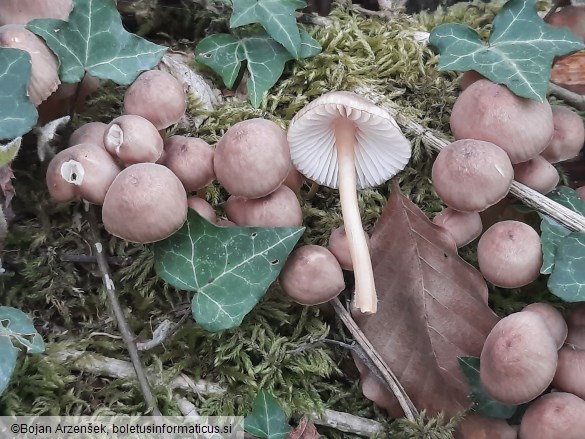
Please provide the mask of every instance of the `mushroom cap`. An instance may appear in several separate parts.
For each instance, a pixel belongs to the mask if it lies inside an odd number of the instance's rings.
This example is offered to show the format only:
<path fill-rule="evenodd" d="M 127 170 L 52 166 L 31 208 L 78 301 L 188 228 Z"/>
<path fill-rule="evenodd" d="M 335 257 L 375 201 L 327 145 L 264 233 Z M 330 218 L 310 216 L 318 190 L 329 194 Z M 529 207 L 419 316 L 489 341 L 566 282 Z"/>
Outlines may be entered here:
<path fill-rule="evenodd" d="M 225 208 L 228 219 L 241 226 L 272 227 L 297 227 L 301 225 L 303 220 L 302 211 L 298 200 L 295 193 L 289 188 L 283 185 L 270 194 L 262 198 L 248 199 L 232 195 L 228 198 Z"/>
<path fill-rule="evenodd" d="M 490 227 L 480 238 L 477 249 L 478 264 L 483 277 L 493 284 L 505 288 L 517 288 L 531 283 L 539 276 L 542 263 L 542 254 L 540 238 L 537 232 L 527 224 L 517 221 L 508 220 L 499 222 Z"/>
<path fill-rule="evenodd" d="M 27 24 L 30 20 L 38 18 L 49 18 L 67 20 L 72 8 L 72 0 L 2 0 L 0 3 L 0 25 L 13 24 Z"/>
<path fill-rule="evenodd" d="M 206 186 L 214 180 L 215 176 L 213 162 L 213 150 L 210 145 L 201 139 L 192 137 L 178 136 L 171 136 L 164 141 L 164 154 L 159 163 L 163 164 L 173 171 L 182 182 L 187 191 L 196 191 Z"/>
<path fill-rule="evenodd" d="M 567 323 L 565 321 L 561 312 L 548 303 L 532 303 L 523 308 L 521 312 L 534 312 L 541 316 L 545 322 L 557 344 L 557 348 L 561 348 L 566 340 L 568 331 Z"/>
<path fill-rule="evenodd" d="M 91 143 L 100 146 L 105 149 L 103 141 L 105 131 L 108 126 L 107 124 L 100 122 L 91 122 L 81 126 L 72 133 L 67 144 L 71 146 L 82 143 Z"/>
<path fill-rule="evenodd" d="M 205 200 L 196 196 L 188 197 L 187 202 L 189 208 L 194 210 L 200 215 L 204 218 L 213 223 L 217 223 L 217 217 L 214 208 Z"/>
<path fill-rule="evenodd" d="M 285 185 L 298 194 L 299 193 L 304 181 L 303 175 L 293 166 L 291 166 L 288 174 L 282 184 Z"/>
<path fill-rule="evenodd" d="M 447 207 L 437 214 L 433 219 L 433 223 L 443 228 L 453 237 L 458 248 L 465 246 L 480 236 L 483 228 L 480 215 L 476 212 L 463 212 Z"/>
<path fill-rule="evenodd" d="M 552 163 L 568 160 L 577 156 L 583 147 L 585 140 L 585 129 L 582 117 L 571 109 L 565 106 L 553 105 L 552 109 L 554 130 L 554 134 L 546 148 L 541 154 L 543 158 Z"/>
<path fill-rule="evenodd" d="M 555 375 L 552 384 L 555 389 L 565 392 L 571 393 L 585 400 L 585 350 L 579 349 L 568 345 L 562 347 L 558 353 L 558 363 Z"/>
<path fill-rule="evenodd" d="M 567 321 L 569 327 L 578 326 L 585 326 L 585 303 L 580 303 L 573 307 L 569 313 Z"/>
<path fill-rule="evenodd" d="M 583 41 L 585 42 L 585 7 L 582 5 L 568 5 L 559 10 L 554 13 L 547 19 L 547 23 L 553 26 L 562 27 L 566 27 Z"/>
<path fill-rule="evenodd" d="M 280 285 L 288 296 L 298 303 L 305 305 L 314 305 L 326 302 L 336 297 L 341 293 L 345 286 L 342 269 L 336 259 L 330 251 L 323 247 L 315 245 L 307 245 L 295 249 L 289 256 L 279 276 Z"/>
<path fill-rule="evenodd" d="M 553 190 L 559 184 L 559 175 L 555 167 L 542 156 L 538 155 L 527 161 L 513 165 L 514 173 L 514 179 L 519 182 L 531 188 L 540 193 L 545 194 Z"/>
<path fill-rule="evenodd" d="M 480 212 L 495 204 L 506 196 L 512 183 L 514 176 L 513 168 L 507 155 L 503 150 L 493 143 L 474 139 L 463 139 L 454 142 L 443 148 L 435 159 L 432 170 L 432 179 L 434 188 L 441 199 L 450 207 L 456 210 L 467 212 Z"/>
<path fill-rule="evenodd" d="M 481 79 L 486 79 L 484 76 L 477 72 L 473 70 L 469 70 L 464 73 L 461 77 L 459 82 L 459 86 L 462 91 L 466 89 L 472 84 L 476 82 Z"/>
<path fill-rule="evenodd" d="M 496 400 L 505 404 L 520 404 L 530 401 L 538 396 L 549 386 L 553 379 L 557 364 L 557 348 L 556 343 L 545 322 L 538 314 L 531 312 L 519 312 L 507 316 L 498 322 L 487 337 L 480 356 L 480 381 L 485 390 Z"/>
<path fill-rule="evenodd" d="M 523 416 L 519 433 L 519 439 L 582 439 L 585 428 L 585 401 L 572 394 L 563 392 L 553 392 L 542 396 L 529 406 Z"/>
<path fill-rule="evenodd" d="M 119 173 L 120 169 L 111 156 L 104 149 L 97 145 L 84 143 L 75 145 L 64 150 L 55 155 L 49 164 L 47 169 L 46 178 L 48 189 L 51 196 L 56 202 L 67 202 L 82 198 L 91 203 L 101 205 L 104 201 L 107 192 L 112 183 Z"/>
<path fill-rule="evenodd" d="M 569 326 L 567 336 L 565 342 L 565 344 L 574 348 L 579 349 L 585 351 L 585 325 L 573 325 Z"/>
<path fill-rule="evenodd" d="M 498 419 L 474 413 L 468 413 L 457 428 L 455 435 L 455 439 L 517 439 L 518 430 L 518 426 L 511 426 L 503 419 Z"/>
<path fill-rule="evenodd" d="M 148 70 L 139 75 L 133 83 L 127 90 L 124 96 L 123 110 L 124 114 L 131 114 L 141 116 L 148 120 L 159 130 L 164 129 L 178 122 L 185 113 L 187 104 L 186 95 L 182 85 L 169 73 L 159 70 Z"/>
<path fill-rule="evenodd" d="M 106 230 L 113 235 L 131 242 L 146 243 L 158 241 L 166 238 L 178 230 L 185 222 L 188 210 L 186 193 L 180 180 L 175 176 L 173 172 L 164 166 L 152 163 L 139 163 L 128 167 L 118 174 L 107 193 L 103 204 L 102 217 Z"/>
<path fill-rule="evenodd" d="M 583 200 L 585 200 L 585 186 L 582 186 L 575 189 L 578 196 Z"/>
<path fill-rule="evenodd" d="M 391 178 L 406 166 L 411 156 L 411 144 L 404 136 L 394 119 L 387 111 L 355 93 L 342 91 L 337 91 L 325 94 L 314 100 L 298 112 L 291 121 L 288 131 L 288 138 L 293 164 L 303 175 L 319 184 L 334 188 L 338 188 L 338 168 L 334 127 L 335 121 L 339 119 L 347 119 L 353 121 L 356 128 L 355 137 L 356 141 L 355 158 L 357 185 L 360 189 L 379 185 Z"/>
<path fill-rule="evenodd" d="M 546 147 L 553 135 L 554 131 L 551 106 L 547 101 L 541 102 L 516 96 L 506 86 L 493 83 L 486 79 L 480 79 L 472 84 L 459 95 L 453 107 L 450 121 L 452 133 L 456 139 L 476 139 L 491 142 L 497 145 L 505 151 L 513 164 L 527 161 L 542 152 Z"/>
<path fill-rule="evenodd" d="M 214 168 L 216 177 L 219 182 L 230 194 L 250 198 L 258 198 L 266 196 L 277 189 L 288 175 L 291 165 L 289 147 L 284 130 L 273 122 L 265 119 L 256 118 L 237 123 L 228 129 L 217 144 L 214 156 Z"/>
<path fill-rule="evenodd" d="M 348 238 L 344 226 L 342 225 L 331 232 L 329 239 L 328 248 L 338 261 L 342 269 L 351 271 L 353 269 L 353 265 L 350 254 Z M 370 245 L 370 238 L 368 234 L 364 232 L 368 248 Z"/>
<path fill-rule="evenodd" d="M 127 165 L 146 162 L 156 162 L 162 155 L 164 144 L 159 132 L 153 124 L 143 117 L 135 115 L 124 115 L 114 119 L 108 126 L 104 133 L 103 142 L 106 149 L 111 155 L 118 158 Z"/>
<path fill-rule="evenodd" d="M 28 86 L 28 92 L 30 100 L 36 107 L 56 90 L 60 83 L 58 72 L 59 65 L 56 57 L 46 45 L 43 40 L 27 29 L 24 25 L 16 24 L 9 24 L 0 27 L 0 47 L 20 49 L 28 52 L 31 57 L 32 71 Z"/>

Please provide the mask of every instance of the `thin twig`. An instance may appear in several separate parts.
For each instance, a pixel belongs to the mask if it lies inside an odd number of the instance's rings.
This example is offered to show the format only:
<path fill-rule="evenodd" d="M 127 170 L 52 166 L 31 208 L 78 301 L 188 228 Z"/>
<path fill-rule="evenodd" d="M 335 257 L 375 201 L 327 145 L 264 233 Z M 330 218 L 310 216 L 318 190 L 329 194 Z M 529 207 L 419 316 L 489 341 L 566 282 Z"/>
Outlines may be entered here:
<path fill-rule="evenodd" d="M 66 253 L 61 256 L 61 261 L 66 262 L 76 263 L 83 264 L 97 264 L 97 256 L 93 255 L 75 254 L 70 253 Z M 127 257 L 108 256 L 106 259 L 109 265 L 120 266 L 128 266 L 131 262 L 131 258 Z"/>
<path fill-rule="evenodd" d="M 98 227 L 95 210 L 92 205 L 88 205 L 87 214 L 91 235 L 96 253 L 98 266 L 101 273 L 102 281 L 105 289 L 120 332 L 126 345 L 142 392 L 146 402 L 155 417 L 163 416 L 157 406 L 153 395 L 135 343 L 135 335 L 129 326 L 117 297 L 116 289 L 110 273 L 108 262 L 99 236 Z"/>
<path fill-rule="evenodd" d="M 418 411 L 393 372 L 387 365 L 352 318 L 349 312 L 343 306 L 337 297 L 330 301 L 337 315 L 353 336 L 356 341 L 363 349 L 365 353 L 377 371 L 377 375 L 383 377 L 383 382 L 396 397 L 407 418 L 411 421 L 415 421 L 418 415 Z"/>
<path fill-rule="evenodd" d="M 549 83 L 549 94 L 550 94 L 564 101 L 573 107 L 578 110 L 585 110 L 585 96 L 571 91 L 558 85 L 553 83 Z"/>

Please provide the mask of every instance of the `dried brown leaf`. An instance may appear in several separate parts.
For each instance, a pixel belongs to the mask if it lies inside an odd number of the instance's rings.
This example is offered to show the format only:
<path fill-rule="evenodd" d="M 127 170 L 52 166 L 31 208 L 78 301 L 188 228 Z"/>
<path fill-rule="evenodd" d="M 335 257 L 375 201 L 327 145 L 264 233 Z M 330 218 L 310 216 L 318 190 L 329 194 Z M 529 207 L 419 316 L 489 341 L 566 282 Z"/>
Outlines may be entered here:
<path fill-rule="evenodd" d="M 296 428 L 293 429 L 289 434 L 287 439 L 319 439 L 323 437 L 318 433 L 316 428 L 313 423 L 309 421 L 307 417 L 302 417 L 299 422 Z"/>
<path fill-rule="evenodd" d="M 486 337 L 499 318 L 487 306 L 487 285 L 479 272 L 459 257 L 453 238 L 447 232 L 431 223 L 417 206 L 401 194 L 396 184 L 385 209 L 375 228 L 371 241 L 372 260 L 379 301 L 377 313 L 372 315 L 356 314 L 355 319 L 362 330 L 395 374 L 418 409 L 424 410 L 432 417 L 442 411 L 450 418 L 471 405 L 468 395 L 469 389 L 457 361 L 458 356 L 479 356 Z"/>

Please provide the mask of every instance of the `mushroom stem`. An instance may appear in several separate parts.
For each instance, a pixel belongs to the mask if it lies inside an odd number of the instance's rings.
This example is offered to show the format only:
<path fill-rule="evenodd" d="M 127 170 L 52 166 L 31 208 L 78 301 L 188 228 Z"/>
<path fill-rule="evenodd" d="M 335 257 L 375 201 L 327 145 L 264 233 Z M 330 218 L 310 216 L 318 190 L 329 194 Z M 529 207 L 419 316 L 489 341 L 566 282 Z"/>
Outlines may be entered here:
<path fill-rule="evenodd" d="M 355 155 L 354 151 L 356 142 L 355 135 L 355 127 L 353 122 L 346 120 L 336 124 L 335 131 L 337 150 L 339 188 L 341 205 L 345 228 L 348 239 L 350 254 L 354 270 L 355 282 L 355 306 L 364 313 L 375 313 L 377 309 L 377 299 L 369 250 L 362 225 L 358 204 L 356 184 Z"/>

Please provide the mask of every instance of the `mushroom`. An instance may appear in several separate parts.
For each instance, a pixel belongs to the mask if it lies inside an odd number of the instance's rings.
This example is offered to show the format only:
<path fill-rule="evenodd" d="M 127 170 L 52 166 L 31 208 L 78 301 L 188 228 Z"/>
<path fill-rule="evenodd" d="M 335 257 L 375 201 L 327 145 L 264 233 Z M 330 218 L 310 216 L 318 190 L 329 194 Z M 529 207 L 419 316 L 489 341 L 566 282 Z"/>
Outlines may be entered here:
<path fill-rule="evenodd" d="M 214 208 L 205 200 L 199 197 L 194 196 L 187 198 L 187 203 L 189 208 L 194 210 L 200 215 L 204 218 L 213 223 L 217 223 L 217 217 Z"/>
<path fill-rule="evenodd" d="M 565 343 L 568 346 L 585 351 L 585 325 L 575 325 L 569 327 Z"/>
<path fill-rule="evenodd" d="M 516 288 L 529 284 L 538 278 L 542 264 L 542 255 L 540 238 L 537 232 L 527 224 L 517 221 L 508 220 L 499 222 L 490 227 L 480 238 L 477 249 L 477 253 L 479 268 L 485 279 L 497 286 L 505 288 Z"/>
<path fill-rule="evenodd" d="M 39 125 L 59 118 L 75 112 L 79 113 L 83 111 L 86 98 L 100 88 L 100 79 L 88 74 L 86 74 L 80 83 L 64 83 L 60 84 L 56 91 L 49 96 L 45 101 L 40 104 L 38 108 L 39 116 Z"/>
<path fill-rule="evenodd" d="M 545 158 L 540 155 L 538 155 L 527 161 L 513 165 L 514 173 L 514 179 L 519 182 L 543 194 L 546 194 L 554 189 L 559 184 L 559 175 L 555 167 L 548 162 Z"/>
<path fill-rule="evenodd" d="M 472 84 L 459 95 L 453 107 L 450 121 L 452 133 L 456 139 L 475 139 L 491 142 L 497 145 L 505 151 L 513 164 L 524 162 L 539 154 L 545 149 L 553 135 L 554 131 L 551 106 L 547 101 L 541 102 L 516 96 L 506 86 L 493 83 L 486 79 L 480 79 Z"/>
<path fill-rule="evenodd" d="M 342 225 L 331 232 L 329 240 L 328 248 L 338 261 L 342 269 L 351 271 L 353 270 L 353 266 L 350 253 L 348 238 L 344 226 Z M 370 238 L 364 231 L 368 247 L 370 249 Z"/>
<path fill-rule="evenodd" d="M 291 162 L 288 143 L 284 130 L 272 121 L 256 118 L 237 123 L 228 129 L 218 143 L 214 155 L 214 168 L 217 180 L 230 194 L 248 198 L 258 198 L 263 197 L 275 191 L 283 182 L 287 176 L 291 167 Z"/>
<path fill-rule="evenodd" d="M 182 85 L 170 74 L 166 72 L 158 70 L 149 70 L 140 74 L 130 87 L 127 90 L 124 96 L 123 110 L 124 114 L 141 116 L 149 121 L 159 130 L 164 129 L 178 122 L 184 114 L 186 110 L 186 96 Z"/>
<path fill-rule="evenodd" d="M 518 426 L 509 425 L 506 420 L 489 417 L 474 413 L 468 413 L 458 427 L 455 433 L 455 439 L 517 439 L 518 430 Z"/>
<path fill-rule="evenodd" d="M 291 166 L 288 174 L 282 184 L 288 186 L 294 192 L 298 194 L 303 184 L 303 177 L 294 166 Z"/>
<path fill-rule="evenodd" d="M 175 176 L 173 172 L 164 166 L 152 163 L 139 163 L 128 167 L 118 174 L 107 193 L 103 204 L 102 217 L 105 229 L 113 235 L 131 242 L 146 243 L 158 241 L 166 238 L 178 230 L 185 222 L 188 210 L 186 193 L 180 180 Z"/>
<path fill-rule="evenodd" d="M 201 139 L 192 137 L 178 136 L 172 136 L 164 140 L 164 154 L 159 163 L 163 164 L 173 171 L 182 182 L 187 192 L 196 191 L 201 189 L 213 181 L 215 177 L 213 163 L 213 151 L 210 145 Z"/>
<path fill-rule="evenodd" d="M 567 5 L 550 16 L 547 20 L 548 24 L 559 27 L 567 27 L 575 35 L 585 42 L 585 6 L 579 5 Z"/>
<path fill-rule="evenodd" d="M 571 393 L 585 400 L 585 350 L 579 349 L 568 345 L 562 347 L 558 353 L 558 363 L 555 375 L 552 384 L 555 389 L 565 392 Z"/>
<path fill-rule="evenodd" d="M 47 168 L 46 179 L 49 192 L 52 198 L 58 202 L 68 202 L 82 198 L 91 203 L 101 205 L 110 186 L 121 170 L 111 156 L 102 147 L 92 144 L 79 144 L 63 150 L 54 156 Z"/>
<path fill-rule="evenodd" d="M 28 52 L 31 57 L 32 71 L 28 86 L 28 92 L 30 100 L 36 107 L 56 90 L 60 83 L 58 72 L 58 62 L 56 57 L 46 45 L 43 40 L 28 30 L 24 25 L 16 24 L 9 24 L 0 27 L 0 47 L 20 49 Z"/>
<path fill-rule="evenodd" d="M 568 329 L 567 325 L 560 311 L 559 311 L 551 305 L 546 303 L 532 303 L 523 308 L 521 312 L 533 312 L 541 316 L 545 322 L 557 344 L 557 348 L 560 349 L 563 345 L 567 337 Z"/>
<path fill-rule="evenodd" d="M 33 19 L 40 18 L 50 18 L 63 20 L 67 20 L 72 8 L 72 0 L 2 0 L 0 3 L 0 25 L 15 24 L 20 24 L 24 25 Z"/>
<path fill-rule="evenodd" d="M 100 122 L 91 122 L 81 126 L 72 133 L 69 139 L 68 145 L 71 146 L 76 145 L 82 143 L 89 143 L 94 144 L 100 146 L 105 149 L 104 142 L 103 142 L 105 131 L 108 126 L 107 124 Z"/>
<path fill-rule="evenodd" d="M 459 86 L 462 91 L 466 89 L 472 84 L 476 82 L 481 79 L 486 79 L 484 76 L 477 72 L 473 70 L 469 70 L 464 73 L 460 79 L 459 84 Z"/>
<path fill-rule="evenodd" d="M 557 364 L 557 345 L 544 320 L 535 312 L 520 312 L 509 315 L 498 322 L 486 338 L 480 357 L 480 381 L 485 390 L 496 400 L 505 404 L 520 404 L 530 401 L 538 396 L 549 386 L 553 379 Z"/>
<path fill-rule="evenodd" d="M 241 226 L 274 227 L 297 227 L 301 225 L 303 220 L 302 211 L 296 195 L 291 189 L 286 186 L 281 186 L 275 191 L 265 197 L 259 198 L 249 199 L 232 195 L 228 198 L 225 208 L 228 219 Z"/>
<path fill-rule="evenodd" d="M 325 94 L 310 103 L 296 114 L 290 123 L 288 134 L 293 164 L 304 176 L 322 185 L 339 189 L 343 218 L 350 245 L 350 252 L 355 275 L 356 307 L 365 313 L 374 313 L 377 309 L 376 293 L 369 251 L 361 222 L 356 190 L 379 185 L 388 180 L 405 167 L 411 156 L 411 146 L 392 117 L 387 111 L 355 93 L 338 91 Z"/>
<path fill-rule="evenodd" d="M 582 303 L 575 306 L 570 312 L 568 316 L 567 321 L 569 327 L 578 326 L 585 326 L 585 303 Z"/>
<path fill-rule="evenodd" d="M 541 154 L 543 158 L 552 163 L 568 160 L 577 156 L 583 147 L 585 140 L 585 128 L 581 116 L 571 109 L 563 106 L 553 105 L 552 109 L 554 129 L 554 133 L 552 138 L 546 148 Z"/>
<path fill-rule="evenodd" d="M 296 302 L 305 305 L 314 305 L 326 302 L 338 296 L 345 287 L 342 269 L 332 253 L 323 247 L 315 245 L 307 245 L 295 249 L 288 257 L 279 276 L 279 282 L 284 292 Z"/>
<path fill-rule="evenodd" d="M 555 392 L 542 396 L 529 406 L 522 418 L 519 433 L 519 439 L 583 439 L 583 433 L 585 430 L 585 401 L 572 394 L 563 392 Z"/>
<path fill-rule="evenodd" d="M 480 215 L 476 212 L 461 212 L 451 208 L 447 207 L 437 214 L 433 219 L 433 223 L 447 231 L 453 238 L 458 248 L 465 246 L 480 236 L 483 228 Z"/>
<path fill-rule="evenodd" d="M 578 196 L 583 200 L 585 200 L 585 186 L 578 187 L 580 188 L 575 189 Z"/>
<path fill-rule="evenodd" d="M 469 139 L 464 139 L 453 142 L 442 149 L 436 158 L 432 170 L 432 178 L 433 186 L 440 198 L 450 207 L 456 210 L 466 212 L 480 212 L 495 204 L 506 196 L 512 183 L 514 176 L 513 168 L 508 157 L 504 151 L 495 144 L 481 140 Z"/>
<path fill-rule="evenodd" d="M 237 224 L 227 219 L 220 219 L 217 221 L 217 225 L 223 227 L 230 227 L 237 226 Z"/>
<path fill-rule="evenodd" d="M 137 163 L 150 162 L 154 163 L 161 157 L 163 150 L 163 141 L 158 131 L 155 126 L 143 117 L 135 115 L 124 115 L 114 119 L 108 126 L 104 133 L 103 142 L 106 149 L 111 155 L 120 159 L 124 164 L 128 165 Z"/>

